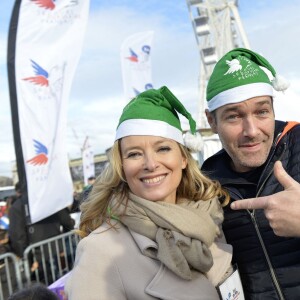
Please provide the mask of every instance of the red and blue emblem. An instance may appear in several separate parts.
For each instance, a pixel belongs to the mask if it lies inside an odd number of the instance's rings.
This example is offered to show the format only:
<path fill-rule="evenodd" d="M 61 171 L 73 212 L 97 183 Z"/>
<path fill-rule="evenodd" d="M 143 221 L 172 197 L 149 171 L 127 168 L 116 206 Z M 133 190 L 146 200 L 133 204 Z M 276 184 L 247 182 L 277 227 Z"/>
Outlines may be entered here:
<path fill-rule="evenodd" d="M 27 159 L 27 163 L 34 165 L 34 166 L 39 165 L 45 165 L 48 161 L 48 151 L 47 147 L 38 141 L 37 140 L 33 140 L 36 154 L 34 157 L 28 160 Z"/>
<path fill-rule="evenodd" d="M 35 61 L 31 60 L 33 70 L 35 74 L 35 76 L 24 78 L 22 79 L 24 80 L 32 82 L 34 84 L 42 86 L 48 86 L 49 84 L 49 79 L 48 81 L 49 73 L 38 64 Z"/>
<path fill-rule="evenodd" d="M 130 48 L 129 47 L 130 55 L 129 57 L 125 57 L 128 59 L 132 62 L 136 62 L 140 61 L 138 59 L 138 55 Z"/>

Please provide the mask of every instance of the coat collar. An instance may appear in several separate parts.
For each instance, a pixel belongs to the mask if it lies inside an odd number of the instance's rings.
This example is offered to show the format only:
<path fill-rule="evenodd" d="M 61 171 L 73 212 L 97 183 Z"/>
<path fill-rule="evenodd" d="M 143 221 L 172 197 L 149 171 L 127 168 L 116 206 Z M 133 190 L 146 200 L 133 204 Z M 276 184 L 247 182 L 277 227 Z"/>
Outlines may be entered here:
<path fill-rule="evenodd" d="M 157 298 L 165 300 L 177 300 L 184 299 L 197 300 L 202 299 L 211 300 L 215 300 L 219 299 L 218 293 L 214 287 L 204 275 L 198 272 L 193 272 L 194 277 L 192 281 L 185 280 L 179 277 L 167 268 L 166 268 L 161 262 L 157 273 L 153 274 L 153 278 L 150 282 L 145 289 L 145 293 Z M 130 230 L 132 236 L 140 250 L 143 254 L 148 251 L 152 249 L 157 249 L 157 244 L 153 241 L 147 237 L 141 235 L 135 232 Z"/>

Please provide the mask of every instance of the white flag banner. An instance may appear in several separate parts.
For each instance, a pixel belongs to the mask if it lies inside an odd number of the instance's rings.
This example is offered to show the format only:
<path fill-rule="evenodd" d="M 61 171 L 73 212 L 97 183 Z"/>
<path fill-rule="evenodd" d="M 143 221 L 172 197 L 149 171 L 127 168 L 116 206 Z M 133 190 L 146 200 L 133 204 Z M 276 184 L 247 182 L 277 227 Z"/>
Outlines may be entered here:
<path fill-rule="evenodd" d="M 153 88 L 151 66 L 151 54 L 153 35 L 153 31 L 146 31 L 129 36 L 123 43 L 121 47 L 121 56 L 122 70 L 125 99 L 129 100 L 136 96 L 141 92 Z"/>
<path fill-rule="evenodd" d="M 89 12 L 89 0 L 66 0 L 52 1 L 22 0 L 20 7 L 16 39 L 15 64 L 15 74 L 20 133 L 27 184 L 29 210 L 31 222 L 34 223 L 64 208 L 73 202 L 73 186 L 70 173 L 66 143 L 67 105 L 73 77 L 77 66 L 81 51 Z"/>
<path fill-rule="evenodd" d="M 87 137 L 84 143 L 82 151 L 82 159 L 83 169 L 84 181 L 84 185 L 87 186 L 88 184 L 88 178 L 95 176 L 94 154 L 94 152 L 92 146 L 90 145 L 89 138 Z"/>

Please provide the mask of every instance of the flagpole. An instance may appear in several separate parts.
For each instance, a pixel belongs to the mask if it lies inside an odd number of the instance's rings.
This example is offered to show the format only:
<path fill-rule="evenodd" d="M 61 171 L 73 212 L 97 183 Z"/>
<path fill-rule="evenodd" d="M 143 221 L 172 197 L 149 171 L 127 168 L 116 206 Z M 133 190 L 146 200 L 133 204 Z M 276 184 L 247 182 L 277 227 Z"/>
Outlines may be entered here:
<path fill-rule="evenodd" d="M 16 160 L 18 177 L 25 207 L 26 221 L 29 225 L 30 221 L 30 218 L 28 206 L 28 197 L 27 180 L 24 162 L 20 131 L 19 121 L 18 102 L 16 84 L 15 62 L 16 50 L 16 41 L 18 24 L 20 8 L 21 4 L 21 0 L 16 0 L 13 8 L 12 15 L 10 21 L 8 37 L 7 62 L 7 68 L 9 88 L 10 101 L 11 111 L 11 115 L 13 134 L 14 145 Z"/>

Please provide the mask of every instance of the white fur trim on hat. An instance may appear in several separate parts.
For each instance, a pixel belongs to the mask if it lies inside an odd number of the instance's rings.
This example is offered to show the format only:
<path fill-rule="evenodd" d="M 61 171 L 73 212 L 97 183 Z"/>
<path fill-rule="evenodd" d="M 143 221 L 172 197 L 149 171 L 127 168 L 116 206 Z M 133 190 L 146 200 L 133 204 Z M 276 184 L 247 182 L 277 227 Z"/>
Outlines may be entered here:
<path fill-rule="evenodd" d="M 229 104 L 241 102 L 254 97 L 263 96 L 269 96 L 274 97 L 274 92 L 271 84 L 265 83 L 253 83 L 235 87 L 224 91 L 218 94 L 211 99 L 208 103 L 208 108 L 210 112 L 222 106 Z"/>
<path fill-rule="evenodd" d="M 157 120 L 137 119 L 129 119 L 121 123 L 117 129 L 115 141 L 124 137 L 128 136 L 137 135 L 141 135 L 158 136 L 174 140 L 180 144 L 184 145 L 182 133 L 180 130 L 173 126 L 172 126 L 165 122 Z"/>

